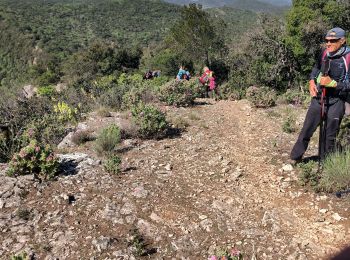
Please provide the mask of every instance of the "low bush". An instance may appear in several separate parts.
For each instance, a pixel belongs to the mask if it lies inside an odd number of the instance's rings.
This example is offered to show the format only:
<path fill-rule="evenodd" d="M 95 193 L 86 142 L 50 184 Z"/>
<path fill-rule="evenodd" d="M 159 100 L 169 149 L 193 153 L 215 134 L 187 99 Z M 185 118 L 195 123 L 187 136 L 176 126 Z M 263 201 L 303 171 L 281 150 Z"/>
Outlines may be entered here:
<path fill-rule="evenodd" d="M 191 79 L 190 81 L 182 80 L 181 81 L 175 80 L 169 82 L 163 85 L 160 90 L 159 97 L 160 101 L 164 102 L 168 105 L 173 105 L 178 107 L 183 106 L 188 106 L 193 104 L 196 97 L 198 97 L 200 93 L 200 88 L 198 83 L 196 79 Z"/>
<path fill-rule="evenodd" d="M 111 113 L 110 113 L 109 109 L 108 109 L 105 107 L 100 107 L 100 109 L 99 107 L 97 111 L 96 111 L 98 116 L 101 117 L 111 117 Z"/>
<path fill-rule="evenodd" d="M 287 91 L 278 97 L 278 103 L 283 104 L 302 105 L 309 102 L 310 97 L 309 93 L 304 93 L 298 89 L 288 89 Z"/>
<path fill-rule="evenodd" d="M 299 167 L 301 171 L 299 175 L 299 180 L 301 184 L 302 185 L 306 185 L 308 184 L 315 189 L 317 189 L 318 182 L 319 180 L 319 176 L 317 171 L 318 169 L 317 164 L 318 163 L 314 161 L 310 161 L 306 163 L 302 163 L 298 164 L 298 168 Z"/>
<path fill-rule="evenodd" d="M 104 163 L 104 168 L 107 172 L 112 174 L 116 174 L 120 173 L 120 169 L 121 159 L 119 156 L 115 155 L 110 155 Z"/>
<path fill-rule="evenodd" d="M 113 152 L 113 151 L 119 143 L 121 138 L 120 130 L 118 126 L 114 124 L 112 124 L 106 128 L 103 129 L 95 141 L 95 143 L 94 147 L 96 152 L 100 155 L 105 153 L 109 153 Z"/>
<path fill-rule="evenodd" d="M 38 95 L 43 96 L 52 97 L 55 93 L 56 91 L 54 86 L 53 85 L 49 85 L 47 86 L 43 86 L 38 88 Z"/>
<path fill-rule="evenodd" d="M 57 158 L 54 154 L 52 150 L 48 145 L 44 146 L 39 144 L 36 140 L 32 140 L 29 145 L 21 149 L 19 153 L 15 154 L 9 164 L 8 172 L 7 172 L 9 176 L 14 176 L 32 174 L 36 177 L 42 179 L 48 179 L 52 178 L 56 175 L 58 168 L 59 163 Z"/>
<path fill-rule="evenodd" d="M 350 117 L 348 116 L 342 120 L 342 122 L 340 128 L 339 133 L 337 136 L 337 143 L 342 150 L 349 148 L 350 142 Z"/>
<path fill-rule="evenodd" d="M 133 106 L 141 102 L 146 104 L 148 103 L 152 103 L 156 101 L 157 101 L 157 97 L 153 90 L 146 85 L 144 86 L 134 87 L 124 94 L 123 99 L 123 109 L 129 109 Z"/>
<path fill-rule="evenodd" d="M 269 87 L 262 87 L 252 86 L 247 89 L 246 94 L 247 99 L 251 102 L 253 106 L 260 108 L 265 108 L 274 106 L 276 102 L 276 92 L 272 89 L 267 88 Z"/>
<path fill-rule="evenodd" d="M 319 184 L 318 186 L 320 190 L 328 192 L 332 192 L 339 191 L 344 189 L 348 189 L 350 186 L 350 148 L 342 152 L 336 152 L 331 154 L 327 156 L 323 164 L 323 169 L 320 178 Z"/>
<path fill-rule="evenodd" d="M 131 110 L 132 116 L 135 123 L 138 127 L 138 131 L 141 138 L 159 138 L 165 135 L 166 131 L 168 128 L 168 123 L 166 120 L 165 114 L 158 109 L 158 108 L 154 106 L 149 104 L 145 104 L 141 102 L 141 103 L 133 106 Z"/>
<path fill-rule="evenodd" d="M 110 108 L 120 110 L 118 109 L 122 109 L 123 105 L 123 96 L 130 90 L 131 86 L 125 85 L 118 85 L 118 86 L 108 89 L 97 98 L 97 103 L 101 106 L 109 107 Z"/>
<path fill-rule="evenodd" d="M 235 85 L 229 82 L 227 83 L 225 83 L 220 86 L 220 92 L 221 98 L 231 100 L 240 100 L 244 98 L 246 94 L 246 90 L 243 88 L 235 87 Z"/>
<path fill-rule="evenodd" d="M 284 114 L 285 114 L 285 116 L 284 120 L 282 124 L 282 128 L 283 132 L 288 133 L 292 133 L 296 131 L 296 116 L 293 110 L 288 107 L 287 108 Z"/>

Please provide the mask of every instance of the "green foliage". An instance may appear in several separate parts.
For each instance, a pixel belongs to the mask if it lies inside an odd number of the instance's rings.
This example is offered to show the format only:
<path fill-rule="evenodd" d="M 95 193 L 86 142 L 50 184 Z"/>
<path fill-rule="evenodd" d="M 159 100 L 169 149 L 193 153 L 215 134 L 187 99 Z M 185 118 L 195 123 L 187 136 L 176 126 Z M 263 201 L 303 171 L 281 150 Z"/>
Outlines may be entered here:
<path fill-rule="evenodd" d="M 137 48 L 131 49 L 125 49 L 117 48 L 109 43 L 96 41 L 87 48 L 75 53 L 62 65 L 62 69 L 65 76 L 64 77 L 68 83 L 78 88 L 82 88 L 85 92 L 90 93 L 95 96 L 98 96 L 104 89 L 113 87 L 116 83 L 121 84 L 125 82 L 121 82 L 111 75 L 119 73 L 123 71 L 126 72 L 138 68 L 141 56 L 141 50 Z"/>
<path fill-rule="evenodd" d="M 115 155 L 110 155 L 106 161 L 104 163 L 104 169 L 109 173 L 114 174 L 118 174 L 120 173 L 120 169 L 121 159 L 119 156 Z"/>
<path fill-rule="evenodd" d="M 32 174 L 37 178 L 48 179 L 52 178 L 56 175 L 58 168 L 58 160 L 51 149 L 49 145 L 44 146 L 37 143 L 39 142 L 32 140 L 29 145 L 21 149 L 20 152 L 14 155 L 10 162 L 8 172 L 7 172 L 9 176 L 14 176 Z"/>
<path fill-rule="evenodd" d="M 347 3 L 334 0 L 314 0 L 302 1 L 293 1 L 293 5 L 287 17 L 287 32 L 286 43 L 291 49 L 298 63 L 298 69 L 302 72 L 304 77 L 312 69 L 315 54 L 319 53 L 319 45 L 323 40 L 326 31 L 334 27 L 349 28 L 350 24 L 350 9 Z"/>
<path fill-rule="evenodd" d="M 30 219 L 31 215 L 30 210 L 29 210 L 25 208 L 19 208 L 16 212 L 16 216 L 21 219 L 23 220 L 27 220 L 26 221 Z"/>
<path fill-rule="evenodd" d="M 18 255 L 12 256 L 11 255 L 11 260 L 29 260 L 29 258 L 27 254 L 27 253 L 24 252 Z"/>
<path fill-rule="evenodd" d="M 301 170 L 301 172 L 299 176 L 299 180 L 303 186 L 309 184 L 315 189 L 317 189 L 317 187 L 319 179 L 319 175 L 317 171 L 317 162 L 313 161 L 310 160 L 310 161 L 306 163 L 302 163 L 298 164 L 298 166 Z"/>
<path fill-rule="evenodd" d="M 76 121 L 78 113 L 78 109 L 77 108 L 73 108 L 63 101 L 59 101 L 55 106 L 54 104 L 54 110 L 57 115 L 57 118 L 61 123 L 68 122 Z"/>
<path fill-rule="evenodd" d="M 94 147 L 96 152 L 100 155 L 105 153 L 109 153 L 113 152 L 113 151 L 120 142 L 121 137 L 120 132 L 120 130 L 118 126 L 114 124 L 112 124 L 106 128 L 102 129 L 101 133 L 100 133 L 95 142 L 95 146 Z"/>
<path fill-rule="evenodd" d="M 235 100 L 239 100 L 243 99 L 246 95 L 246 89 L 244 88 L 240 88 L 235 86 L 234 83 L 229 82 L 222 84 L 220 87 L 220 93 L 222 98 L 224 99 Z"/>
<path fill-rule="evenodd" d="M 344 189 L 348 189 L 350 186 L 350 150 L 348 149 L 342 152 L 337 151 L 327 156 L 323 163 L 323 168 L 321 176 L 318 187 L 321 191 L 332 192 L 339 191 Z"/>
<path fill-rule="evenodd" d="M 52 97 L 56 91 L 55 92 L 55 87 L 53 85 L 49 85 L 47 86 L 39 87 L 38 90 L 38 95 L 43 96 Z"/>
<path fill-rule="evenodd" d="M 296 127 L 295 126 L 296 122 L 295 117 L 293 114 L 289 114 L 283 122 L 282 124 L 282 128 L 283 132 L 288 133 L 292 133 L 296 131 Z"/>
<path fill-rule="evenodd" d="M 159 99 L 164 102 L 168 105 L 173 105 L 178 107 L 183 106 L 188 106 L 193 104 L 195 99 L 199 95 L 199 90 L 198 83 L 196 79 L 192 79 L 188 81 L 186 80 L 177 81 L 179 80 L 173 80 L 162 86 L 160 90 Z"/>
<path fill-rule="evenodd" d="M 123 99 L 123 108 L 125 109 L 129 109 L 135 105 L 141 102 L 146 103 L 151 103 L 157 99 L 155 92 L 146 85 L 142 85 L 137 87 L 132 87 L 128 92 L 124 94 Z"/>
<path fill-rule="evenodd" d="M 169 39 L 175 48 L 177 53 L 181 53 L 187 59 L 196 61 L 200 63 L 210 64 L 212 57 L 225 51 L 225 45 L 223 35 L 218 33 L 225 24 L 221 23 L 221 28 L 215 28 L 210 20 L 210 16 L 198 6 L 195 4 L 189 4 L 188 6 L 184 6 L 181 13 L 181 18 L 171 29 Z M 220 20 L 217 16 L 215 20 Z"/>
<path fill-rule="evenodd" d="M 108 108 L 104 107 L 100 107 L 96 112 L 96 114 L 100 117 L 111 117 L 111 114 Z"/>
<path fill-rule="evenodd" d="M 145 240 L 141 233 L 140 233 L 138 229 L 137 230 L 136 228 L 132 230 L 132 233 L 129 239 L 128 238 L 129 242 L 128 244 L 133 248 L 133 253 L 137 256 L 143 256 L 147 255 L 148 250 L 147 249 L 147 245 Z"/>
<path fill-rule="evenodd" d="M 216 250 L 215 255 L 212 256 L 208 259 L 213 260 L 218 260 L 222 259 L 229 260 L 243 260 L 243 256 L 241 252 L 238 250 L 234 248 L 233 248 L 229 251 L 228 249 L 224 249 L 220 248 Z"/>
<path fill-rule="evenodd" d="M 130 90 L 131 86 L 127 85 L 117 85 L 107 90 L 103 93 L 97 98 L 97 103 L 101 106 L 105 106 L 109 108 L 116 109 L 118 110 L 123 108 L 123 98 L 126 93 Z"/>
<path fill-rule="evenodd" d="M 260 87 L 252 86 L 247 89 L 246 95 L 247 99 L 251 102 L 253 106 L 260 108 L 265 108 L 270 107 L 275 105 L 276 98 L 276 94 L 274 90 L 270 89 L 267 87 Z"/>
<path fill-rule="evenodd" d="M 156 107 L 152 105 L 140 102 L 136 105 L 131 108 L 132 116 L 135 123 L 139 128 L 138 131 L 141 137 L 146 138 L 159 138 L 165 135 L 166 131 L 168 128 L 168 123 L 166 120 L 165 114 Z"/>
<path fill-rule="evenodd" d="M 301 105 L 308 104 L 310 100 L 310 96 L 308 92 L 307 93 L 296 89 L 288 89 L 287 91 L 278 97 L 278 102 L 282 104 L 284 104 Z"/>
<path fill-rule="evenodd" d="M 350 118 L 349 116 L 345 116 L 347 117 L 344 117 L 340 126 L 339 134 L 337 136 L 337 142 L 342 149 L 346 149 L 349 147 L 350 143 Z"/>
<path fill-rule="evenodd" d="M 261 15 L 259 18 L 259 23 L 254 30 L 246 33 L 242 39 L 240 48 L 235 47 L 231 53 L 230 75 L 229 82 L 237 89 L 241 89 L 253 85 L 263 85 L 274 89 L 281 92 L 291 86 L 298 78 L 298 73 L 295 69 L 295 60 L 290 49 L 287 46 L 284 41 L 285 29 L 282 21 L 272 17 Z"/>
<path fill-rule="evenodd" d="M 179 15 L 180 7 L 175 6 L 158 1 L 139 0 L 129 1 L 124 0 L 118 1 L 111 1 L 103 0 L 95 2 L 80 0 L 74 2 L 65 0 L 48 2 L 43 0 L 30 1 L 20 0 L 16 1 L 0 0 L 0 35 L 2 40 L 0 44 L 0 56 L 5 58 L 0 61 L 0 77 L 6 85 L 13 79 L 19 78 L 26 79 L 31 66 L 33 66 L 31 75 L 38 79 L 38 85 L 45 85 L 56 83 L 62 73 L 61 68 L 61 63 L 74 53 L 88 46 L 97 39 L 115 44 L 132 46 L 145 45 L 152 41 L 160 41 Z"/>
<path fill-rule="evenodd" d="M 23 147 L 27 145 L 31 139 L 36 139 L 41 143 L 45 143 L 53 145 L 57 144 L 65 134 L 64 124 L 57 118 L 57 114 L 53 110 L 53 106 L 49 98 L 43 97 L 34 97 L 30 99 L 23 99 L 7 98 L 5 94 L 4 97 L 0 99 L 0 125 L 7 126 L 4 131 L 1 139 L 0 140 L 0 161 L 7 162 L 12 158 L 13 154 L 19 151 Z"/>

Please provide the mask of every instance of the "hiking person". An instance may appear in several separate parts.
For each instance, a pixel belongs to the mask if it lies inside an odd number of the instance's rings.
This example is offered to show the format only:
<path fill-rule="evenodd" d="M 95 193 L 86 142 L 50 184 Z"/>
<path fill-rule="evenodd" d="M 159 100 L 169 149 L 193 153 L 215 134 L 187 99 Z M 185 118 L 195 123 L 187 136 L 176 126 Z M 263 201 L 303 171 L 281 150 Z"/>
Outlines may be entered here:
<path fill-rule="evenodd" d="M 176 77 L 177 80 L 181 80 L 184 79 L 188 80 L 192 77 L 191 76 L 189 72 L 186 68 L 187 67 L 181 66 L 180 67 L 178 73 Z"/>
<path fill-rule="evenodd" d="M 152 79 L 153 78 L 153 74 L 151 70 L 149 70 L 144 74 L 143 79 L 149 80 L 147 79 Z"/>
<path fill-rule="evenodd" d="M 205 97 L 208 98 L 209 96 L 209 92 L 211 92 L 214 90 L 217 96 L 216 99 L 219 95 L 218 89 L 216 86 L 215 78 L 212 71 L 207 67 L 205 66 L 203 69 L 203 73 L 199 79 L 200 82 L 205 89 Z"/>
<path fill-rule="evenodd" d="M 309 91 L 312 98 L 311 103 L 308 109 L 302 129 L 296 142 L 291 152 L 291 159 L 297 162 L 301 160 L 308 146 L 310 139 L 317 128 L 324 119 L 324 138 L 320 138 L 319 148 L 323 147 L 323 149 L 319 149 L 319 157 L 322 159 L 335 149 L 336 136 L 338 132 L 342 119 L 344 115 L 345 107 L 344 103 L 350 90 L 349 75 L 350 48 L 346 44 L 345 31 L 338 27 L 328 30 L 325 39 L 325 49 L 323 49 L 310 75 L 309 86 Z M 322 127 L 319 132 L 322 133 Z"/>

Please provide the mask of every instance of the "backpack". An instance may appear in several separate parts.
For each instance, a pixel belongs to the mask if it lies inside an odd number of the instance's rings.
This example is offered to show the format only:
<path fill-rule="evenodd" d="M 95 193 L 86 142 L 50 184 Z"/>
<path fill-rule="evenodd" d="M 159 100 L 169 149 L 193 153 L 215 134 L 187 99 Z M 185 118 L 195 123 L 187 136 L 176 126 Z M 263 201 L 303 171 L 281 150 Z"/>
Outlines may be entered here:
<path fill-rule="evenodd" d="M 208 71 L 208 73 L 206 72 L 204 72 L 202 76 L 199 78 L 201 79 L 199 79 L 202 84 L 207 84 L 209 81 L 209 75 L 211 71 Z"/>

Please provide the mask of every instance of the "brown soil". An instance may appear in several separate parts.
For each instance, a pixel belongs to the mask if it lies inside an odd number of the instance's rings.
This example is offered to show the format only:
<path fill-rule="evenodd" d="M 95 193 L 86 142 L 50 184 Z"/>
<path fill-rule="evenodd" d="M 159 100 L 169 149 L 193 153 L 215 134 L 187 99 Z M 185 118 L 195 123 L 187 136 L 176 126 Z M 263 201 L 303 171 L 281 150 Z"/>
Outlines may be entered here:
<path fill-rule="evenodd" d="M 200 104 L 190 108 L 167 108 L 169 117 L 188 123 L 186 130 L 179 135 L 160 140 L 139 141 L 134 147 L 123 152 L 122 174 L 116 177 L 106 173 L 99 166 L 78 181 L 68 178 L 51 183 L 39 194 L 34 188 L 23 204 L 44 214 L 57 211 L 60 218 L 72 232 L 67 248 L 69 259 L 88 259 L 95 255 L 95 259 L 130 259 L 116 256 L 116 251 L 131 255 L 129 243 L 133 228 L 137 228 L 146 241 L 151 259 L 205 259 L 219 248 L 234 247 L 239 249 L 247 259 L 321 259 L 325 259 L 345 246 L 350 242 L 349 197 L 338 199 L 332 194 L 318 194 L 298 183 L 297 169 L 282 171 L 298 133 L 288 134 L 282 132 L 283 115 L 291 111 L 281 106 L 267 110 L 251 108 L 247 101 L 225 101 L 201 100 Z M 110 247 L 100 252 L 92 246 L 90 241 L 101 236 L 112 238 Z M 85 194 L 72 205 L 52 202 L 61 194 Z M 117 208 L 115 220 L 107 220 L 100 215 L 108 203 L 115 203 Z M 44 250 L 34 235 L 32 242 L 40 259 L 53 254 Z M 40 221 L 34 233 L 44 233 L 53 228 L 48 222 Z M 298 123 L 302 122 L 305 109 L 292 107 L 292 112 L 298 114 Z M 317 140 L 312 141 L 307 156 L 315 155 L 317 151 Z M 94 155 L 88 144 L 78 149 L 90 149 L 88 153 Z M 101 128 L 105 121 L 101 120 L 97 125 Z M 335 213 L 342 217 L 336 221 Z M 128 213 L 122 210 L 126 206 Z"/>

